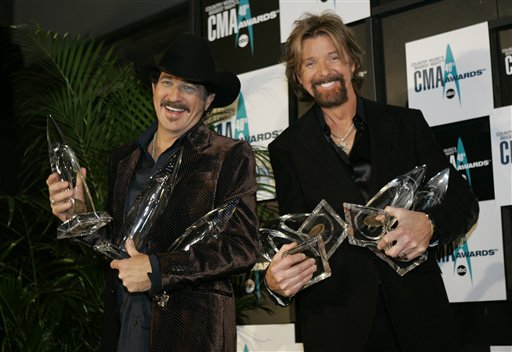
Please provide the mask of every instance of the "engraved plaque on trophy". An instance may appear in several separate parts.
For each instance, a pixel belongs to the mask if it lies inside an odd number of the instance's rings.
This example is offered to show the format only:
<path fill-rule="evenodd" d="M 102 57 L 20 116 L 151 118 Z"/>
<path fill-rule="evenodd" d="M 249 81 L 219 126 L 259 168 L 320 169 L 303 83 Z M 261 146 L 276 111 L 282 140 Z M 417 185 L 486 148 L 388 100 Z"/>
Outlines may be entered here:
<path fill-rule="evenodd" d="M 347 236 L 347 225 L 344 221 L 325 200 L 322 200 L 312 212 L 305 220 L 298 230 L 299 233 L 306 234 L 310 237 L 318 236 L 322 236 L 327 257 L 328 260 Z"/>
<path fill-rule="evenodd" d="M 61 181 L 67 181 L 71 190 L 73 190 L 73 196 L 70 200 L 72 206 L 67 213 L 67 220 L 58 226 L 57 231 L 57 239 L 84 237 L 93 234 L 112 220 L 111 216 L 106 211 L 97 211 L 95 207 L 85 178 L 82 172 L 77 158 L 74 152 L 67 142 L 56 121 L 50 115 L 47 120 L 47 135 L 49 158 L 52 172 L 57 173 Z"/>

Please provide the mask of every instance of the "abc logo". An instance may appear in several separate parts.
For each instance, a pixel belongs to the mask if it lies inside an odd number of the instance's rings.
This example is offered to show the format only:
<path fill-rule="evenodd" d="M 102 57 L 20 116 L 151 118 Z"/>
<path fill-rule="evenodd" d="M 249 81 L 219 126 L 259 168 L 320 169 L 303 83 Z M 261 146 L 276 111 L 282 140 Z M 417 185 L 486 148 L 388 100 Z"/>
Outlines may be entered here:
<path fill-rule="evenodd" d="M 249 42 L 249 39 L 247 34 L 243 34 L 239 36 L 238 43 L 239 47 L 243 48 L 246 47 Z"/>
<path fill-rule="evenodd" d="M 461 265 L 457 267 L 456 271 L 459 276 L 464 276 L 467 272 L 467 268 L 465 266 Z"/>
<path fill-rule="evenodd" d="M 454 89 L 448 89 L 446 92 L 446 96 L 448 99 L 452 99 L 455 95 L 455 93 Z"/>

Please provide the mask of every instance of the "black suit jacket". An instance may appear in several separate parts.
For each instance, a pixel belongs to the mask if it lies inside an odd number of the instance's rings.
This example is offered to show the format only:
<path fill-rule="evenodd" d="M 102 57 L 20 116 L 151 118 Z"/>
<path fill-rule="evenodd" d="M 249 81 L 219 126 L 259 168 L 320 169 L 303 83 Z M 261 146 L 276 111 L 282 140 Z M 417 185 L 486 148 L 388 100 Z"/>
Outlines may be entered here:
<path fill-rule="evenodd" d="M 168 206 L 150 235 L 149 252 L 158 258 L 163 288 L 171 297 L 164 308 L 153 302 L 150 332 L 150 351 L 236 351 L 236 324 L 234 296 L 229 276 L 249 270 L 254 264 L 258 255 L 256 199 L 255 162 L 251 147 L 247 143 L 220 136 L 200 123 L 191 129 L 183 143 L 184 150 L 181 164 Z M 134 142 L 114 149 L 109 165 L 109 187 L 108 210 L 113 217 L 111 225 L 111 239 L 114 243 L 124 236 L 120 231 L 123 221 L 126 198 L 131 177 L 139 159 L 141 151 Z M 168 247 L 195 221 L 211 210 L 222 205 L 232 198 L 239 198 L 238 206 L 224 231 L 217 238 L 197 243 L 187 251 L 167 252 Z M 104 336 L 102 350 L 114 351 L 117 343 L 119 328 L 118 309 L 116 299 L 117 271 L 110 270 L 105 307 Z"/>
<path fill-rule="evenodd" d="M 387 308 L 401 345 L 407 351 L 454 351 L 453 323 L 445 290 L 433 252 L 429 253 L 428 260 L 403 277 L 399 276 L 384 262 L 367 249 L 349 245 L 346 239 L 329 260 L 332 271 L 331 277 L 298 293 L 296 297 L 297 320 L 306 351 L 360 351 L 364 349 L 374 316 L 378 294 L 381 286 Z M 371 175 L 369 181 L 369 192 L 371 196 L 390 180 L 410 170 L 418 165 L 428 164 L 427 179 L 447 167 L 451 168 L 448 191 L 442 203 L 428 212 L 436 227 L 435 236 L 444 244 L 466 233 L 476 221 L 478 213 L 478 202 L 466 182 L 450 165 L 445 155 L 435 142 L 432 134 L 420 111 L 380 104 L 361 99 L 364 106 L 371 151 Z M 364 200 L 336 152 L 327 141 L 314 114 L 322 112 L 315 106 L 294 124 L 287 129 L 268 146 L 275 177 L 280 213 L 298 213 L 311 211 L 324 198 L 341 216 L 343 202 L 364 204 Z"/>

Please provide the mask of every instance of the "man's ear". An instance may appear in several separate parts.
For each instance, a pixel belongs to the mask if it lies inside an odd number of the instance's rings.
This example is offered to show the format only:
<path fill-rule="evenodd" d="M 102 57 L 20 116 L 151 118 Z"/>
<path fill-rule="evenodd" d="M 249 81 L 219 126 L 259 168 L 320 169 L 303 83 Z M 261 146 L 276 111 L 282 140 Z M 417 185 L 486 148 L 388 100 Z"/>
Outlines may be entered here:
<path fill-rule="evenodd" d="M 208 110 L 212 102 L 214 101 L 215 95 L 216 94 L 212 93 L 210 94 L 209 94 L 206 100 L 205 111 Z"/>

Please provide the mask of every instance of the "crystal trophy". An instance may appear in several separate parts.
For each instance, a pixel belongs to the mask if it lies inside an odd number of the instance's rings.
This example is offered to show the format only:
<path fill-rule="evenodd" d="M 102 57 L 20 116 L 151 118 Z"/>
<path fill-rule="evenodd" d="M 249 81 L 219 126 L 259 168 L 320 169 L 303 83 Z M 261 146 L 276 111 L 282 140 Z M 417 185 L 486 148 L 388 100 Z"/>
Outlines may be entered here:
<path fill-rule="evenodd" d="M 269 228 L 261 228 L 259 232 L 262 256 L 269 261 L 271 261 L 282 245 L 296 242 L 298 246 L 290 250 L 283 253 L 284 256 L 302 252 L 309 258 L 314 258 L 317 266 L 317 270 L 312 278 L 304 288 L 331 276 L 331 270 L 328 261 L 329 258 L 339 246 L 346 236 L 346 224 L 325 200 L 322 200 L 311 213 L 288 214 L 284 215 L 270 223 Z"/>
<path fill-rule="evenodd" d="M 331 276 L 331 269 L 328 260 L 324 244 L 323 236 L 315 236 L 300 244 L 296 247 L 289 250 L 283 253 L 283 257 L 299 253 L 304 253 L 307 258 L 312 258 L 316 261 L 317 270 L 313 274 L 312 279 L 305 284 L 301 289 L 301 290 L 306 288 L 323 280 Z"/>
<path fill-rule="evenodd" d="M 322 236 L 327 257 L 328 260 L 347 236 L 347 225 L 344 220 L 340 217 L 326 201 L 322 200 L 298 229 L 298 233 L 306 234 L 310 237 L 318 236 Z"/>
<path fill-rule="evenodd" d="M 409 209 L 412 205 L 415 193 L 424 177 L 426 166 L 424 165 L 415 168 L 407 173 L 397 177 L 389 182 L 373 197 L 367 202 L 366 206 L 356 205 L 348 203 L 344 203 L 345 220 L 352 225 L 360 225 L 357 229 L 353 228 L 348 232 L 348 237 L 350 244 L 364 247 L 373 246 L 376 248 L 377 243 L 393 225 L 395 219 L 389 217 L 384 219 L 389 222 L 382 225 L 380 220 L 374 217 L 382 215 L 374 209 L 383 209 L 387 206 Z"/>
<path fill-rule="evenodd" d="M 221 206 L 212 210 L 189 226 L 181 236 L 175 240 L 173 244 L 169 248 L 169 252 L 180 250 L 188 251 L 191 246 L 200 241 L 207 241 L 211 239 L 216 239 L 220 233 L 224 230 L 227 224 L 237 207 L 240 198 L 234 198 Z"/>
<path fill-rule="evenodd" d="M 109 258 L 114 259 L 124 259 L 130 257 L 126 251 L 125 244 L 127 239 L 133 239 L 136 249 L 140 252 L 145 252 L 151 230 L 166 208 L 176 181 L 177 176 L 181 163 L 183 148 L 179 148 L 166 160 L 161 169 L 154 174 L 148 181 L 145 187 L 135 200 L 128 213 L 122 227 L 121 232 L 124 236 L 120 242 L 116 244 L 105 241 L 100 242 L 94 246 L 95 250 Z"/>
<path fill-rule="evenodd" d="M 302 243 L 310 237 L 297 231 L 299 227 L 303 224 L 305 220 L 310 214 L 306 213 L 300 213 L 298 214 L 286 214 L 270 222 L 267 228 L 259 228 L 259 239 L 261 247 L 261 253 L 263 257 L 269 261 L 271 261 L 282 245 L 295 242 L 298 243 Z"/>
<path fill-rule="evenodd" d="M 61 181 L 67 181 L 70 189 L 74 191 L 73 196 L 70 200 L 72 206 L 66 213 L 68 219 L 57 227 L 57 239 L 84 237 L 93 234 L 112 220 L 111 216 L 106 211 L 97 211 L 95 207 L 85 178 L 82 172 L 77 158 L 74 152 L 67 142 L 56 121 L 50 115 L 47 120 L 47 135 L 49 158 L 52 172 L 57 173 Z"/>
<path fill-rule="evenodd" d="M 423 253 L 422 255 L 412 260 L 388 257 L 383 251 L 377 249 L 377 243 L 387 232 L 391 231 L 396 219 L 392 218 L 382 209 L 368 207 L 345 203 L 344 208 L 348 225 L 349 243 L 369 248 L 380 258 L 390 265 L 398 274 L 402 276 L 409 272 L 423 262 L 428 258 L 428 252 Z M 421 187 L 413 186 L 412 197 L 393 197 L 393 199 L 403 198 L 401 202 L 394 203 L 394 206 L 421 212 L 441 202 L 448 188 L 449 174 L 449 169 L 446 168 L 434 176 Z M 386 203 L 380 203 L 381 206 Z"/>

